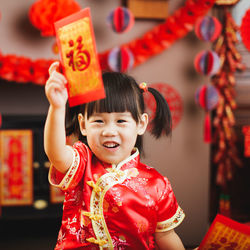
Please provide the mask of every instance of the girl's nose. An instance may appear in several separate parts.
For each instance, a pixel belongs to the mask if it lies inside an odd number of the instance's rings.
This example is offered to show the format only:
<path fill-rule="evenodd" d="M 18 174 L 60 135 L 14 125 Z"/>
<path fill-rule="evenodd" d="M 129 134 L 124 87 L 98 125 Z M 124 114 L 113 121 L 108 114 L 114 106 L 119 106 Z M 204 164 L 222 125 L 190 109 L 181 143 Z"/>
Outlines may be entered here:
<path fill-rule="evenodd" d="M 116 127 L 112 124 L 108 124 L 103 128 L 102 135 L 105 136 L 115 136 L 117 135 L 117 131 Z"/>

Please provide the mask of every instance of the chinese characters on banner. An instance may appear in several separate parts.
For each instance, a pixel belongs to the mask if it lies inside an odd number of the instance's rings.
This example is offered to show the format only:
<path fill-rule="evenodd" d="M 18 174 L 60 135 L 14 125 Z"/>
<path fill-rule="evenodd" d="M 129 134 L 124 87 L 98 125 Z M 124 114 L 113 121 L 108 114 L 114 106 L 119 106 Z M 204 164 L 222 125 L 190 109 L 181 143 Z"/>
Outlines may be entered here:
<path fill-rule="evenodd" d="M 32 155 L 33 150 L 32 141 L 32 130 L 2 130 L 0 133 L 0 164 L 1 168 L 0 175 L 0 204 L 9 206 L 10 205 L 28 205 L 32 204 L 33 200 L 33 176 L 32 165 L 33 159 Z"/>
<path fill-rule="evenodd" d="M 67 85 L 69 106 L 74 106 L 85 103 L 104 98 L 105 97 L 105 93 L 102 80 L 102 76 L 97 53 L 94 34 L 90 14 L 90 9 L 87 8 L 60 20 L 55 23 L 56 36 L 64 73 L 68 81 Z"/>
<path fill-rule="evenodd" d="M 232 249 L 243 250 L 250 249 L 250 226 L 243 224 L 237 222 L 222 215 L 218 214 L 214 220 L 207 233 L 199 246 L 198 250 L 221 249 Z"/>

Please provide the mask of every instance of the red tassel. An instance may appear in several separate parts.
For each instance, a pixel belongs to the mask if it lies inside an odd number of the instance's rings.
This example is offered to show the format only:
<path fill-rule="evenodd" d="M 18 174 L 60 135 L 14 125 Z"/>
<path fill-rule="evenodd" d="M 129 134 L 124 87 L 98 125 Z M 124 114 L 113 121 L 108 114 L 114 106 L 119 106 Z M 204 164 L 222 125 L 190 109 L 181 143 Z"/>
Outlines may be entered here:
<path fill-rule="evenodd" d="M 204 123 L 204 142 L 209 143 L 211 143 L 211 121 L 209 112 L 206 112 Z"/>

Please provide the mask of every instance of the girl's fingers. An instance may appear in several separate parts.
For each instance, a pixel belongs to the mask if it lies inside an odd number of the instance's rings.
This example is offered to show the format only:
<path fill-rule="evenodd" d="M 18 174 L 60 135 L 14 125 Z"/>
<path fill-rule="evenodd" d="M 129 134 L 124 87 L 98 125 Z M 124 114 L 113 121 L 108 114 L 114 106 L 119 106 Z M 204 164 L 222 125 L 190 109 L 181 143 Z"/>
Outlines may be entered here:
<path fill-rule="evenodd" d="M 56 71 L 53 71 L 51 75 L 52 78 L 55 79 L 59 80 L 60 81 L 64 84 L 68 83 L 67 82 L 67 81 L 64 75 Z"/>
<path fill-rule="evenodd" d="M 52 72 L 56 71 L 58 69 L 59 65 L 59 61 L 56 61 L 54 62 L 50 65 L 49 70 L 48 69 L 50 76 L 52 73 Z"/>

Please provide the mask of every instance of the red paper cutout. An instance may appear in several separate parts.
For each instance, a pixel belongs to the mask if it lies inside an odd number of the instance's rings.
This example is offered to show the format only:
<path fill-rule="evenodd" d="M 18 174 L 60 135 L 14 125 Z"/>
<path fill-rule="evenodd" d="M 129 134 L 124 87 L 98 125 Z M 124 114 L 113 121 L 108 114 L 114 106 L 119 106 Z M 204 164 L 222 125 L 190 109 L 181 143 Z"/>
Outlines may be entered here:
<path fill-rule="evenodd" d="M 129 47 L 131 50 L 135 58 L 135 64 L 132 66 L 135 67 L 149 59 L 153 56 L 169 48 L 174 42 L 183 37 L 192 30 L 195 23 L 198 18 L 205 15 L 214 5 L 215 0 L 187 0 L 184 6 L 179 9 L 180 10 L 175 11 L 173 15 L 168 17 L 166 21 L 156 26 L 141 37 L 133 40 L 126 44 L 121 45 L 118 47 Z M 46 80 L 48 77 L 48 69 L 54 59 L 41 59 L 39 60 L 31 61 L 30 65 L 28 68 L 30 75 L 22 81 L 24 82 L 31 82 L 35 84 L 45 84 Z M 5 56 L 0 53 L 0 77 L 9 81 L 15 81 L 15 75 L 19 74 L 16 64 L 20 57 L 13 55 L 15 58 L 14 62 L 8 62 L 8 55 Z M 111 49 L 98 54 L 102 70 L 108 69 L 108 64 L 107 59 Z M 27 67 L 27 65 L 20 64 L 20 68 Z M 6 62 L 8 65 L 7 69 L 5 66 Z M 42 61 L 40 66 L 39 61 Z M 32 72 L 38 73 L 36 75 Z"/>
<path fill-rule="evenodd" d="M 90 9 L 86 8 L 55 23 L 57 42 L 63 66 L 63 70 L 68 82 L 67 86 L 69 98 L 68 99 L 70 107 L 85 103 L 104 98 L 105 94 L 102 78 L 102 75 L 97 54 L 94 34 L 90 14 Z"/>
<path fill-rule="evenodd" d="M 183 106 L 181 97 L 177 91 L 171 86 L 165 83 L 152 83 L 154 84 L 149 84 L 148 86 L 156 89 L 163 95 L 167 102 L 169 106 L 171 112 L 172 118 L 172 126 L 173 130 L 177 126 L 181 119 L 183 111 Z M 155 112 L 156 105 L 153 96 L 149 93 L 148 92 L 144 94 L 144 98 L 148 114 L 149 114 L 149 119 L 151 120 L 152 119 Z M 150 126 L 147 128 L 150 129 Z"/>

